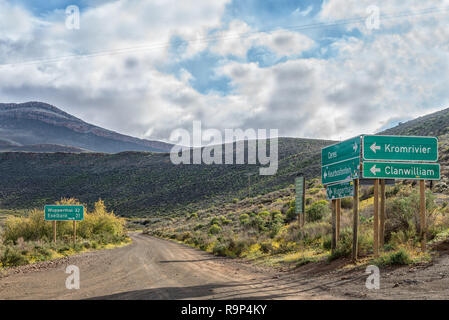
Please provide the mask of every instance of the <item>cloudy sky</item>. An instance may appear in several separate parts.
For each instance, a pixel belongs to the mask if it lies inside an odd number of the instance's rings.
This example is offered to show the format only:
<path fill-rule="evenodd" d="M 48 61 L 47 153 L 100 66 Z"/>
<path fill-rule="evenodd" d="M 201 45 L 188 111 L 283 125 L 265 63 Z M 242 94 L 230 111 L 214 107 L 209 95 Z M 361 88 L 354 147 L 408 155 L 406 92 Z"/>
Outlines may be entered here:
<path fill-rule="evenodd" d="M 415 117 L 449 107 L 449 0 L 393 0 L 385 1 L 363 0 L 298 0 L 294 1 L 270 0 L 263 1 L 197 0 L 94 0 L 0 1 L 0 102 L 43 101 L 54 105 L 88 122 L 119 132 L 143 138 L 167 140 L 174 129 L 181 128 L 191 129 L 193 120 L 201 120 L 204 128 L 268 128 L 279 129 L 280 136 L 341 139 L 364 133 L 372 133 Z M 72 4 L 80 9 L 79 30 L 73 27 L 65 9 Z M 376 13 L 372 5 L 378 6 L 380 16 L 379 28 L 376 28 Z"/>

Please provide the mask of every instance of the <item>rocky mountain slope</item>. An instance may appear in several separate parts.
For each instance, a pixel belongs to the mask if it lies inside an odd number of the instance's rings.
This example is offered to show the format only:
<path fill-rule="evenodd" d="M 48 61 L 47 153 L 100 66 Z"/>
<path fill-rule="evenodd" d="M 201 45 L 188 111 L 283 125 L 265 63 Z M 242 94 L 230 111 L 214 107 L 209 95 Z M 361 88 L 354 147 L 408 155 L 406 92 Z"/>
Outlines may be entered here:
<path fill-rule="evenodd" d="M 0 151 L 19 151 L 52 152 L 62 151 L 67 152 L 78 152 L 87 151 L 111 153 L 126 151 L 166 152 L 171 149 L 171 145 L 163 142 L 140 139 L 124 135 L 89 124 L 51 105 L 40 102 L 29 102 L 18 104 L 13 103 L 5 104 L 0 104 Z"/>

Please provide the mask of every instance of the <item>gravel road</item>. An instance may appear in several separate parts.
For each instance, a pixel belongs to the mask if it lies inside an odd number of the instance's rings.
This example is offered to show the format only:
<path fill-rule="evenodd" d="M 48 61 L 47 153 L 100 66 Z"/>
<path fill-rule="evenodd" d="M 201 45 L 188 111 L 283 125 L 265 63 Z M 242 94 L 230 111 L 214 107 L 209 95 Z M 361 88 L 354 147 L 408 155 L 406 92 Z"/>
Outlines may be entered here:
<path fill-rule="evenodd" d="M 125 247 L 82 254 L 61 259 L 12 269 L 0 278 L 0 299 L 200 299 L 241 299 L 245 298 L 266 299 L 304 299 L 323 298 L 323 296 L 306 291 L 299 290 L 298 284 L 282 279 L 269 271 L 225 258 L 216 257 L 202 251 L 169 241 L 136 233 L 131 235 L 133 243 Z M 80 270 L 80 289 L 68 290 L 64 284 L 69 275 L 64 272 L 68 265 L 77 265 Z"/>
<path fill-rule="evenodd" d="M 433 264 L 422 266 L 404 267 L 381 270 L 381 290 L 369 290 L 364 286 L 367 278 L 364 267 L 349 269 L 339 268 L 345 261 L 307 265 L 294 270 L 281 272 L 268 268 L 258 267 L 240 260 L 217 257 L 193 248 L 167 240 L 151 237 L 134 232 L 131 236 L 134 242 L 130 245 L 110 250 L 104 250 L 76 255 L 57 260 L 9 269 L 0 276 L 0 299 L 249 299 L 438 299 L 449 299 L 449 246 L 441 252 L 441 256 L 436 258 Z M 67 290 L 65 283 L 68 276 L 65 272 L 68 265 L 77 265 L 80 270 L 80 289 Z"/>

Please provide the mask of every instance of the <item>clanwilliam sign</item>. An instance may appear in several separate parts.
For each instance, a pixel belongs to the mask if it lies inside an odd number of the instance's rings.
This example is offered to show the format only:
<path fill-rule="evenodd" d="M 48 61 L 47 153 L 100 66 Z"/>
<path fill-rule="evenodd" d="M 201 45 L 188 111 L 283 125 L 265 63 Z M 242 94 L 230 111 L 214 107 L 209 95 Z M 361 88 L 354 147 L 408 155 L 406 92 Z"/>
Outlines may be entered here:
<path fill-rule="evenodd" d="M 363 164 L 363 178 L 399 179 L 408 179 L 431 180 L 440 180 L 440 165 L 433 163 L 415 163 L 393 162 L 373 162 L 365 161 Z"/>

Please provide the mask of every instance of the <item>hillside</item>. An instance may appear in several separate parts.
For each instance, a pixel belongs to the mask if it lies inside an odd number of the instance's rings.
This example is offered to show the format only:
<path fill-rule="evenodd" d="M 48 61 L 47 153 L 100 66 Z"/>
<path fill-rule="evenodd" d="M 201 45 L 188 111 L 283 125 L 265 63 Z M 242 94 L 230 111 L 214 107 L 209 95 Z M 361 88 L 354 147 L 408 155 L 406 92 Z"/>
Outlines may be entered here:
<path fill-rule="evenodd" d="M 124 135 L 89 124 L 51 105 L 39 102 L 29 102 L 18 104 L 13 103 L 5 104 L 0 104 L 0 151 L 20 151 L 53 152 L 72 150 L 71 152 L 79 152 L 86 150 L 97 152 L 115 153 L 125 151 L 169 152 L 171 145 L 164 142 L 145 140 Z M 61 146 L 70 148 L 63 150 Z M 55 145 L 61 147 L 55 149 Z M 69 149 L 74 147 L 77 149 Z"/>
<path fill-rule="evenodd" d="M 441 136 L 449 132 L 449 108 L 443 110 L 408 121 L 409 122 L 402 123 L 392 128 L 383 131 L 378 134 L 384 135 L 405 135 L 428 136 Z"/>
<path fill-rule="evenodd" d="M 74 197 L 90 205 L 99 198 L 104 199 L 107 206 L 122 215 L 131 216 L 148 215 L 157 213 L 166 214 L 184 213 L 194 208 L 203 208 L 229 201 L 234 198 L 245 198 L 248 194 L 248 178 L 246 173 L 257 173 L 251 177 L 251 195 L 269 192 L 292 184 L 294 177 L 298 172 L 303 172 L 309 179 L 320 175 L 320 149 L 332 141 L 287 138 L 279 139 L 279 166 L 276 176 L 259 176 L 257 165 L 172 165 L 169 154 L 156 153 L 128 152 L 113 154 L 87 153 L 74 154 L 60 153 L 49 154 L 29 153 L 0 153 L 0 171 L 2 175 L 2 182 L 0 186 L 0 208 L 26 208 L 39 207 L 64 197 Z"/>
<path fill-rule="evenodd" d="M 236 198 L 242 199 L 248 196 L 248 173 L 254 174 L 251 178 L 251 196 L 268 193 L 287 187 L 293 183 L 295 174 L 302 173 L 309 179 L 320 177 L 320 149 L 333 142 L 320 140 L 289 138 L 280 138 L 279 143 L 279 168 L 275 176 L 259 176 L 257 165 L 173 165 L 167 153 L 126 152 L 115 154 L 93 153 L 81 153 L 77 154 L 63 153 L 44 154 L 34 153 L 0 153 L 0 171 L 2 175 L 2 184 L 0 184 L 0 208 L 29 208 L 42 206 L 64 197 L 75 197 L 90 205 L 99 198 L 104 199 L 108 207 L 125 216 L 141 216 L 157 214 L 177 215 L 213 206 L 217 207 Z M 444 133 L 449 124 L 449 108 L 438 113 L 416 119 L 381 133 L 383 134 L 426 135 L 432 132 Z M 439 135 L 440 162 L 442 166 L 443 183 L 447 183 L 449 156 L 449 134 Z"/>

